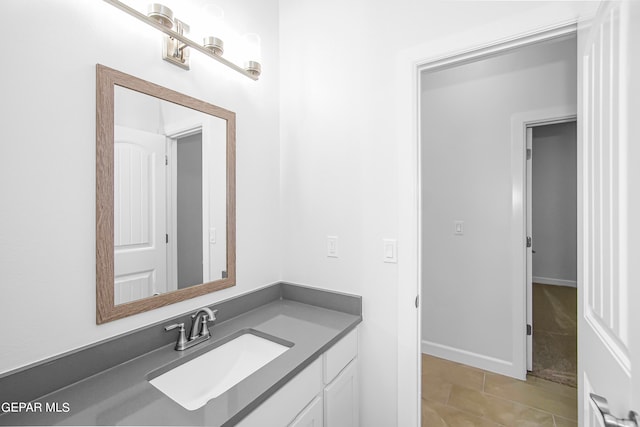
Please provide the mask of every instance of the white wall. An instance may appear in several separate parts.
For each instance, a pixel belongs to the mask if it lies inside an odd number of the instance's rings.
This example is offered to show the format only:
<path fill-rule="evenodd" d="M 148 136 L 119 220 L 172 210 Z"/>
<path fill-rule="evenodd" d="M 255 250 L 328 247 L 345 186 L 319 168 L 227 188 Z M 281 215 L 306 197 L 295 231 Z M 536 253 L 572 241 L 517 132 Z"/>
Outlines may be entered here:
<path fill-rule="evenodd" d="M 8 338 L 0 341 L 0 373 L 164 319 L 237 294 L 246 292 L 281 279 L 279 244 L 281 237 L 279 207 L 279 76 L 278 9 L 276 0 L 223 0 L 215 2 L 225 9 L 227 22 L 241 33 L 254 31 L 262 35 L 263 71 L 260 81 L 254 82 L 195 52 L 192 56 L 192 70 L 185 71 L 161 60 L 161 37 L 157 31 L 101 1 L 55 0 L 3 1 L 6 14 L 4 32 L 11 35 L 11 54 L 3 56 L 0 84 L 0 123 L 3 133 L 0 155 L 0 322 L 7 330 Z M 99 63 L 237 112 L 237 287 L 99 326 L 95 322 L 95 63 Z M 186 19 L 194 13 L 179 15 L 176 8 L 176 16 Z M 193 3 L 180 2 L 183 8 Z"/>
<path fill-rule="evenodd" d="M 153 133 L 164 134 L 163 130 L 164 126 L 163 120 L 162 107 L 163 102 L 159 99 L 119 86 L 115 86 L 114 91 L 114 125 L 121 126 Z"/>
<path fill-rule="evenodd" d="M 577 265 L 577 159 L 576 122 L 571 122 L 537 127 L 533 127 L 532 186 L 532 215 L 533 259 L 533 281 L 537 283 L 563 285 L 576 287 Z"/>
<path fill-rule="evenodd" d="M 514 361 L 512 325 L 519 320 L 512 309 L 513 291 L 510 250 L 512 205 L 511 118 L 512 114 L 576 104 L 576 41 L 572 39 L 538 44 L 505 54 L 443 70 L 422 73 L 422 113 L 423 289 L 423 309 L 422 314 L 423 348 L 426 352 L 505 373 Z M 464 221 L 464 235 L 454 235 L 454 221 Z"/>

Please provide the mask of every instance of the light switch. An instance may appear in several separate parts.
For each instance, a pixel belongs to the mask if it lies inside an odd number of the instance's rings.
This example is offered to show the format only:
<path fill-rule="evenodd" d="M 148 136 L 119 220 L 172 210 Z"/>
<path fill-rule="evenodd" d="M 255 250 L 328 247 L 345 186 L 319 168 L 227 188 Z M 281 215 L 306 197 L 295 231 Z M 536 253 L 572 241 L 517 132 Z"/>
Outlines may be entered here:
<path fill-rule="evenodd" d="M 383 261 L 387 263 L 397 263 L 397 241 L 394 239 L 383 239 Z"/>
<path fill-rule="evenodd" d="M 210 228 L 209 231 L 209 243 L 212 244 L 216 244 L 216 239 L 217 241 L 216 234 L 216 228 Z"/>
<path fill-rule="evenodd" d="M 327 256 L 329 257 L 333 257 L 337 258 L 338 256 L 338 237 L 336 236 L 328 236 L 327 239 Z"/>
<path fill-rule="evenodd" d="M 464 233 L 464 221 L 454 221 L 454 235 L 463 235 Z"/>

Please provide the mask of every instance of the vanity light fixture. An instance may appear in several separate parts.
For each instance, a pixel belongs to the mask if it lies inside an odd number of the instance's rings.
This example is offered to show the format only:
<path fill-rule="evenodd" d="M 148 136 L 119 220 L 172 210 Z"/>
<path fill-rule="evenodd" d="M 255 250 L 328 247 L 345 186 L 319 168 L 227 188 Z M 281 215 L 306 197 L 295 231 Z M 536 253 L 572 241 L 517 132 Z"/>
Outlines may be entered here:
<path fill-rule="evenodd" d="M 185 36 L 190 30 L 189 25 L 173 16 L 172 10 L 161 4 L 156 3 L 150 4 L 146 15 L 118 0 L 104 0 L 104 1 L 164 33 L 166 36 L 163 45 L 163 59 L 173 64 L 189 70 L 189 49 L 195 50 L 221 63 L 253 80 L 258 80 L 261 72 L 260 57 L 260 39 L 256 34 L 250 36 L 249 45 L 254 47 L 247 49 L 247 59 L 243 68 L 223 57 L 224 49 L 224 42 L 220 37 L 212 36 L 205 37 L 202 45 Z M 257 39 L 257 55 L 255 49 Z"/>

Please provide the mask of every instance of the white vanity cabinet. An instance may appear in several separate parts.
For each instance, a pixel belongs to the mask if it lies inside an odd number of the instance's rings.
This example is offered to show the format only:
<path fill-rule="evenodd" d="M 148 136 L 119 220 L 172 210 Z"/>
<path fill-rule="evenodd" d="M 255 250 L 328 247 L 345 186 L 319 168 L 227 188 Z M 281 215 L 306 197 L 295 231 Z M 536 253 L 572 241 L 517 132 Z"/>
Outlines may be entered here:
<path fill-rule="evenodd" d="M 356 328 L 333 346 L 242 420 L 237 425 L 241 427 L 357 427 L 359 422 L 357 347 L 357 329 Z"/>

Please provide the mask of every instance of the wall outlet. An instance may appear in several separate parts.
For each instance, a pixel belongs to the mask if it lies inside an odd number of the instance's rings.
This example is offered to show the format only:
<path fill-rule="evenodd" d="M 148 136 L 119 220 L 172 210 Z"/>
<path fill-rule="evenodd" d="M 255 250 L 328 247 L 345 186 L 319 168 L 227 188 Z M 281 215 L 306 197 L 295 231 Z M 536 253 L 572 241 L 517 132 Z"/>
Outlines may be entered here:
<path fill-rule="evenodd" d="M 327 239 L 327 256 L 329 257 L 333 257 L 337 258 L 338 256 L 338 237 L 336 236 L 328 236 Z"/>

